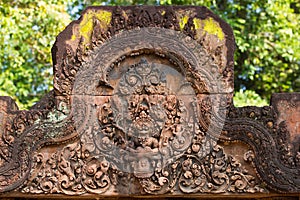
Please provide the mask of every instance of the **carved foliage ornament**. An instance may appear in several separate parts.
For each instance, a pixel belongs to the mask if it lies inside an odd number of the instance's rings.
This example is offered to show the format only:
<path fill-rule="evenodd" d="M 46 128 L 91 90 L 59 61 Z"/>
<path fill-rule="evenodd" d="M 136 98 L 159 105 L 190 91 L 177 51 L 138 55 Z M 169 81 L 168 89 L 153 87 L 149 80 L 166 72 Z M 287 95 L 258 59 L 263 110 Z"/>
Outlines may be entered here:
<path fill-rule="evenodd" d="M 170 193 L 174 194 L 187 193 L 223 193 L 242 192 L 246 193 L 263 192 L 267 191 L 256 183 L 254 176 L 250 174 L 234 158 L 225 154 L 222 148 L 218 145 L 213 145 L 214 147 L 210 154 L 200 159 L 196 154 L 184 155 L 168 165 L 160 168 L 156 168 L 152 175 L 148 177 L 143 170 L 143 176 L 135 171 L 131 173 L 120 171 L 119 167 L 110 162 L 103 156 L 93 156 L 87 152 L 84 146 L 78 141 L 61 148 L 58 152 L 51 154 L 39 153 L 34 156 L 35 165 L 32 167 L 35 173 L 21 192 L 34 194 L 61 193 L 69 195 L 77 195 L 86 193 L 105 194 L 139 194 L 140 192 L 151 194 L 161 194 Z M 143 157 L 137 160 L 143 165 Z M 141 186 L 142 191 L 138 190 Z"/>

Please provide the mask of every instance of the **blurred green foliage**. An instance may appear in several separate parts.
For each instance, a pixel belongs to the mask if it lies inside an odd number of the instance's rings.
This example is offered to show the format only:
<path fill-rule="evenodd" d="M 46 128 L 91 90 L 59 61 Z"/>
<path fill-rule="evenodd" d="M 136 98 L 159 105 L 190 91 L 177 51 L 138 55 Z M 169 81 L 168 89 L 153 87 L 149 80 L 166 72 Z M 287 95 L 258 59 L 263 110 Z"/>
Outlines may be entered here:
<path fill-rule="evenodd" d="M 77 17 L 82 9 L 89 5 L 163 5 L 205 5 L 230 24 L 234 31 L 237 47 L 235 54 L 235 89 L 236 93 L 234 99 L 236 106 L 253 105 L 266 105 L 272 93 L 277 92 L 287 92 L 300 91 L 300 17 L 299 13 L 300 3 L 295 0 L 195 0 L 112 0 L 106 1 L 84 0 L 79 1 L 71 0 L 42 0 L 38 1 L 32 0 L 6 1 L 0 0 L 0 8 L 1 12 L 0 19 L 0 60 L 1 64 L 0 85 L 0 95 L 8 95 L 14 97 L 21 108 L 27 108 L 37 101 L 43 93 L 51 88 L 52 72 L 50 50 L 57 34 L 69 23 L 71 18 Z"/>
<path fill-rule="evenodd" d="M 46 0 L 42 1 L 28 0 L 0 0 L 0 96 L 10 96 L 14 98 L 21 109 L 27 108 L 40 99 L 43 94 L 51 89 L 53 76 L 51 61 L 51 49 L 56 37 L 71 20 L 69 13 L 66 11 L 67 3 L 63 0 Z"/>
<path fill-rule="evenodd" d="M 267 105 L 269 105 L 269 103 L 266 99 L 262 99 L 255 91 L 251 90 L 244 90 L 246 91 L 240 90 L 235 92 L 234 103 L 235 106 L 239 107 L 252 105 L 253 106 L 257 106 L 261 107 Z"/>

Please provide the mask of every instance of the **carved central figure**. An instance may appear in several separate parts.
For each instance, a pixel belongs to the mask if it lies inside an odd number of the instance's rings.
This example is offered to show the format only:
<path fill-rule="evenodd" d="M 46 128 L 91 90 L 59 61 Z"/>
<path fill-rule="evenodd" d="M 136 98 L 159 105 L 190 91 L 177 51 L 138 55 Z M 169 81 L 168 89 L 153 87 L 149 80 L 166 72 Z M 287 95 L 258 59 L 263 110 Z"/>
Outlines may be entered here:
<path fill-rule="evenodd" d="M 157 123 L 153 118 L 157 117 L 152 115 L 155 114 L 151 112 L 151 109 L 148 95 L 133 95 L 133 97 L 130 101 L 131 107 L 129 107 L 130 111 L 131 118 L 133 123 L 130 126 L 130 128 L 128 134 L 130 136 L 135 136 L 139 138 L 158 135 L 160 128 Z M 164 120 L 164 118 L 160 119 L 160 118 L 157 119 Z"/>

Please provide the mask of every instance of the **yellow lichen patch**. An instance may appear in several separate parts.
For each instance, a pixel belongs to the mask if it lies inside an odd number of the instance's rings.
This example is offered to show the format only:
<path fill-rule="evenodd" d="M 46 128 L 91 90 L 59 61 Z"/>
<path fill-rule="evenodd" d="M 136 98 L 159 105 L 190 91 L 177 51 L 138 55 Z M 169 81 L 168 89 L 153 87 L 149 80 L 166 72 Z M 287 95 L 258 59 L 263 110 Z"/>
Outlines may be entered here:
<path fill-rule="evenodd" d="M 212 35 L 216 35 L 220 41 L 224 39 L 224 34 L 221 27 L 220 27 L 219 23 L 214 20 L 215 19 L 210 18 L 203 20 L 197 19 L 199 18 L 194 18 L 193 21 L 196 30 L 200 30 L 203 29 L 203 31 L 207 33 Z"/>
<path fill-rule="evenodd" d="M 79 26 L 80 27 L 79 30 L 80 36 L 83 36 L 85 40 L 86 44 L 87 43 L 90 41 L 90 37 L 93 29 L 93 20 L 94 12 L 92 11 L 87 12 L 84 16 L 83 14 L 83 18 Z"/>
<path fill-rule="evenodd" d="M 104 27 L 100 27 L 103 28 L 108 28 L 106 27 L 110 24 L 112 16 L 112 13 L 108 11 L 100 10 L 96 13 L 95 14 L 95 15 L 100 22 L 102 26 L 106 26 Z"/>
<path fill-rule="evenodd" d="M 179 22 L 180 30 L 183 30 L 184 26 L 187 24 L 189 17 L 188 15 L 185 15 L 179 19 Z"/>
<path fill-rule="evenodd" d="M 213 18 L 209 18 L 204 20 L 203 19 L 204 27 L 203 26 L 204 31 L 205 31 L 210 34 L 216 35 L 220 40 L 223 40 L 224 38 L 224 34 L 221 27 L 220 27 L 219 23 L 212 19 Z"/>
<path fill-rule="evenodd" d="M 196 30 L 201 29 L 202 29 L 202 21 L 200 19 L 196 18 L 194 18 L 193 21 L 194 25 Z"/>
<path fill-rule="evenodd" d="M 73 34 L 71 38 L 72 41 L 76 40 L 76 36 Z"/>
<path fill-rule="evenodd" d="M 100 28 L 106 31 L 111 21 L 112 13 L 108 11 L 101 10 L 93 11 L 95 10 L 91 10 L 86 13 L 85 13 L 81 22 L 79 26 L 79 31 L 80 35 L 84 37 L 85 41 L 85 43 L 89 43 L 90 41 L 91 35 L 94 27 L 93 26 L 94 24 L 93 19 L 95 18 L 99 20 L 100 22 Z"/>

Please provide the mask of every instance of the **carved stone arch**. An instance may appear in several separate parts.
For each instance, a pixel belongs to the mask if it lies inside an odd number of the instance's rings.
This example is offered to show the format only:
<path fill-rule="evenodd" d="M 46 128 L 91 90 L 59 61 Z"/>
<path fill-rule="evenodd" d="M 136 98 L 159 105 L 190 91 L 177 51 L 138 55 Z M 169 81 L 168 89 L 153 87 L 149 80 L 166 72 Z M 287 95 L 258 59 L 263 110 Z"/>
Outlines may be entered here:
<path fill-rule="evenodd" d="M 132 30 L 116 35 L 105 42 L 101 45 L 92 50 L 88 54 L 87 60 L 82 63 L 77 75 L 75 77 L 75 81 L 85 79 L 91 85 L 95 86 L 98 80 L 109 83 L 109 73 L 113 68 L 117 67 L 120 62 L 126 58 L 146 54 L 150 55 L 152 54 L 162 59 L 166 59 L 170 61 L 174 68 L 176 68 L 190 81 L 194 81 L 191 83 L 195 88 L 198 86 L 204 84 L 204 88 L 195 90 L 196 95 L 204 93 L 210 94 L 219 93 L 227 93 L 225 86 L 226 82 L 218 71 L 218 67 L 212 58 L 201 45 L 191 38 L 179 32 L 168 29 L 154 28 L 139 28 L 141 29 Z M 72 94 L 78 94 L 83 93 L 88 94 L 94 92 L 91 88 L 85 89 L 84 92 L 77 88 L 76 89 L 76 82 Z M 83 78 L 85 77 L 90 77 L 87 79 Z"/>

